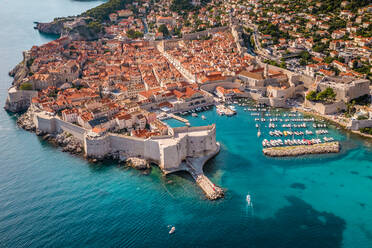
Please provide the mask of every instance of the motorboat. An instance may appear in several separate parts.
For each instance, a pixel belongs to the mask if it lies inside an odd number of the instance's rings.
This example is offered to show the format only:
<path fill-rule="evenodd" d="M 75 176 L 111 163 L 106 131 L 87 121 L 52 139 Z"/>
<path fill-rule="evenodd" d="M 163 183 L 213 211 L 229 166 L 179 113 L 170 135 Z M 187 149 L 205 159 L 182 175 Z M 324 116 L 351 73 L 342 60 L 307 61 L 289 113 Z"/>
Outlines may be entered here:
<path fill-rule="evenodd" d="M 247 194 L 246 199 L 247 205 L 250 206 L 252 205 L 251 198 L 250 194 Z"/>
<path fill-rule="evenodd" d="M 197 117 L 199 115 L 196 113 L 192 113 L 193 118 L 194 117 Z"/>
<path fill-rule="evenodd" d="M 204 121 L 206 118 L 203 114 L 201 117 Z"/>
<path fill-rule="evenodd" d="M 173 226 L 172 226 L 169 232 L 169 234 L 173 234 L 176 230 L 177 229 Z"/>

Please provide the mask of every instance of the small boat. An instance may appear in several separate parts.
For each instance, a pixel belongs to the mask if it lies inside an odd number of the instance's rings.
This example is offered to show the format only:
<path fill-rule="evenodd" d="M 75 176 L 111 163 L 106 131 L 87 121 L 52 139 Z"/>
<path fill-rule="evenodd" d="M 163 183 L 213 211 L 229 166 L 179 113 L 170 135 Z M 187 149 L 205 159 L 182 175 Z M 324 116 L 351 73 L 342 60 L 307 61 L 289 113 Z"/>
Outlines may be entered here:
<path fill-rule="evenodd" d="M 170 234 L 174 233 L 176 229 L 174 226 L 170 229 L 169 234 Z"/>
<path fill-rule="evenodd" d="M 194 117 L 197 117 L 199 115 L 196 113 L 192 113 L 193 118 Z"/>
<path fill-rule="evenodd" d="M 259 131 L 258 129 L 257 136 L 258 137 L 262 136 L 261 135 L 260 129 Z"/>
<path fill-rule="evenodd" d="M 204 121 L 206 118 L 203 114 L 201 117 Z"/>
<path fill-rule="evenodd" d="M 246 199 L 248 207 L 249 206 L 251 206 L 252 205 L 251 198 L 250 194 L 247 194 Z"/>

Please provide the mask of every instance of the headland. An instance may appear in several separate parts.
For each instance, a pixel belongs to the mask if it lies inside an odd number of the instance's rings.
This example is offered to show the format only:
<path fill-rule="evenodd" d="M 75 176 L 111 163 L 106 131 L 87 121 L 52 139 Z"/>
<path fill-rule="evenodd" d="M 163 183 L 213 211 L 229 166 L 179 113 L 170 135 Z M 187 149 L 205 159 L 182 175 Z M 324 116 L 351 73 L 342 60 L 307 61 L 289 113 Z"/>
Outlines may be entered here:
<path fill-rule="evenodd" d="M 258 136 L 261 136 L 260 125 L 268 125 L 272 130 L 270 135 L 278 137 L 287 136 L 292 138 L 284 141 L 280 139 L 263 142 L 270 147 L 262 149 L 266 156 L 292 156 L 340 151 L 339 142 L 328 143 L 332 137 L 313 138 L 317 135 L 328 134 L 327 129 L 316 132 L 301 129 L 306 127 L 306 119 L 288 118 L 288 124 L 281 123 L 282 130 L 276 129 L 278 120 L 263 108 L 304 108 L 325 115 L 333 114 L 345 117 L 348 129 L 369 132 L 372 127 L 372 113 L 369 106 L 370 82 L 365 76 L 357 74 L 335 76 L 328 73 L 322 75 L 309 73 L 310 67 L 305 71 L 291 70 L 284 65 L 280 66 L 270 60 L 273 56 L 264 51 L 258 41 L 256 25 L 232 19 L 224 24 L 195 30 L 185 28 L 184 32 L 177 31 L 179 19 L 162 15 L 158 8 L 142 1 L 110 1 L 79 16 L 56 19 L 49 23 L 37 23 L 36 28 L 41 32 L 60 35 L 60 38 L 40 46 L 34 46 L 23 54 L 23 59 L 9 74 L 14 77 L 13 85 L 9 88 L 5 108 L 12 112 L 28 111 L 18 120 L 20 126 L 60 145 L 67 151 L 81 154 L 94 161 L 109 157 L 124 161 L 137 168 L 147 168 L 150 163 L 155 163 L 166 174 L 182 170 L 189 171 L 210 200 L 223 196 L 223 191 L 212 183 L 203 173 L 202 167 L 207 160 L 219 152 L 220 146 L 216 140 L 216 125 L 172 128 L 162 122 L 163 118 L 174 118 L 186 122 L 183 118 L 175 114 L 197 116 L 199 112 L 216 105 L 219 115 L 232 116 L 236 114 L 233 104 L 239 99 L 252 99 L 260 106 L 251 113 L 257 120 Z M 247 35 L 251 35 L 255 44 L 255 53 L 245 48 Z M 202 8 L 201 3 L 195 3 L 194 10 Z M 364 97 L 368 103 L 362 104 Z M 282 147 L 286 143 L 292 146 Z"/>

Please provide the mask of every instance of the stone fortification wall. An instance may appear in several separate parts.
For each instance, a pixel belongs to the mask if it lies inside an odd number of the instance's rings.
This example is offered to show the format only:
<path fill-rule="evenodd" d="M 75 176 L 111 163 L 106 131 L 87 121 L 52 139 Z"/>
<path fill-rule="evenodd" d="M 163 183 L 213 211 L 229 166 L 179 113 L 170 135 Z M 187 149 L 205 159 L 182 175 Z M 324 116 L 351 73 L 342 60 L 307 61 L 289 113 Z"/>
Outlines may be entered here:
<path fill-rule="evenodd" d="M 102 158 L 109 154 L 118 153 L 126 157 L 139 157 L 158 164 L 163 171 L 170 172 L 179 171 L 179 165 L 188 157 L 192 157 L 203 156 L 216 151 L 217 147 L 215 136 L 215 125 L 210 126 L 198 127 L 182 127 L 173 129 L 174 136 L 164 136 L 145 139 L 108 133 L 99 137 L 90 137 L 89 135 L 85 135 L 85 139 L 84 146 L 87 157 Z"/>
<path fill-rule="evenodd" d="M 343 101 L 339 101 L 334 103 L 328 104 L 319 103 L 308 101 L 306 98 L 304 105 L 306 107 L 310 108 L 315 111 L 321 114 L 331 114 L 339 112 L 346 109 L 346 106 L 344 102 Z"/>
<path fill-rule="evenodd" d="M 291 77 L 293 78 L 291 79 L 295 82 L 301 81 L 303 82 L 305 87 L 308 88 L 314 83 L 314 78 L 311 77 L 306 75 L 296 73 L 289 70 L 285 69 L 275 66 L 268 64 L 268 69 L 271 70 L 277 71 L 281 71 L 287 75 L 289 79 Z M 264 67 L 265 65 L 265 63 L 260 63 L 259 62 L 260 66 Z"/>
<path fill-rule="evenodd" d="M 193 157 L 204 156 L 212 153 L 216 153 L 218 149 L 216 141 L 216 132 L 215 125 L 208 126 L 188 127 L 184 127 L 174 128 L 168 135 L 145 139 L 110 133 L 95 136 L 88 132 L 83 128 L 68 122 L 63 121 L 57 117 L 48 115 L 42 112 L 34 114 L 33 118 L 36 128 L 43 132 L 52 134 L 64 131 L 70 133 L 79 140 L 83 141 L 84 145 L 85 155 L 92 158 L 102 158 L 110 154 L 119 154 L 126 157 L 139 157 L 158 164 L 163 171 L 170 172 L 178 171 L 181 163 L 188 157 Z"/>
<path fill-rule="evenodd" d="M 231 28 L 228 26 L 223 26 L 225 27 L 220 27 L 212 28 L 202 31 L 193 33 L 185 34 L 184 34 L 182 38 L 185 40 L 189 40 L 200 39 L 200 38 L 219 32 L 225 31 Z"/>
<path fill-rule="evenodd" d="M 311 88 L 312 84 L 314 84 L 314 78 L 311 77 L 306 75 L 300 75 L 299 77 L 299 81 L 300 81 L 304 82 L 304 86 L 308 89 Z"/>
<path fill-rule="evenodd" d="M 173 128 L 174 135 L 175 134 L 186 133 L 190 132 L 203 131 L 215 131 L 215 125 L 210 125 L 206 126 L 201 126 L 189 127 L 185 126 L 181 127 L 177 127 Z"/>
<path fill-rule="evenodd" d="M 45 115 L 46 114 L 40 114 L 38 113 L 33 115 L 33 120 L 36 127 L 36 129 L 37 129 L 43 132 L 52 134 L 56 132 L 55 122 L 54 117 Z"/>
<path fill-rule="evenodd" d="M 88 157 L 102 158 L 109 154 L 111 151 L 111 147 L 110 138 L 109 136 L 105 136 L 96 138 L 90 138 L 86 135 L 84 141 L 84 145 L 85 155 Z"/>
<path fill-rule="evenodd" d="M 57 117 L 53 116 L 50 116 L 43 113 L 35 113 L 33 117 L 34 121 L 34 123 L 37 129 L 43 132 L 53 134 L 51 133 L 56 133 L 67 132 L 71 134 L 76 138 L 83 142 L 84 139 L 85 129 L 81 127 L 71 123 L 62 120 Z"/>
<path fill-rule="evenodd" d="M 217 82 L 211 83 L 202 84 L 199 88 L 208 92 L 214 92 L 216 88 L 216 87 L 220 86 L 228 89 L 235 88 L 240 88 L 241 86 L 241 84 L 237 82 L 234 82 L 233 79 L 231 81 L 227 81 L 225 80 Z"/>
<path fill-rule="evenodd" d="M 351 120 L 348 125 L 347 127 L 352 130 L 354 131 L 358 130 L 362 128 L 372 127 L 372 120 L 370 119 L 366 120 Z"/>
<path fill-rule="evenodd" d="M 269 105 L 273 107 L 278 107 L 283 108 L 281 107 L 286 107 L 286 103 L 285 100 L 287 99 L 283 98 L 269 98 Z"/>
<path fill-rule="evenodd" d="M 56 131 L 59 133 L 64 131 L 69 133 L 73 135 L 76 138 L 82 141 L 84 140 L 85 129 L 81 127 L 76 125 L 62 120 L 58 118 L 54 118 Z"/>
<path fill-rule="evenodd" d="M 5 105 L 5 109 L 12 112 L 17 112 L 25 110 L 30 106 L 30 103 L 32 98 L 37 96 L 37 91 L 21 90 L 17 90 L 14 85 L 13 87 L 12 87 L 8 90 L 8 94 Z"/>

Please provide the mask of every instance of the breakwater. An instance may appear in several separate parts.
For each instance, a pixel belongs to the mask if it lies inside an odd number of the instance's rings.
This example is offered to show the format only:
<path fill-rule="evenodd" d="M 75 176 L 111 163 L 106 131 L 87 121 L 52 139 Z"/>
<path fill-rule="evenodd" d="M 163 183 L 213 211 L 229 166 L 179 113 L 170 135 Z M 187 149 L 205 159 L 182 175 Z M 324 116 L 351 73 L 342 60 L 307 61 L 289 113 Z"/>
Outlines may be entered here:
<path fill-rule="evenodd" d="M 277 147 L 266 148 L 264 149 L 263 150 L 264 155 L 272 157 L 278 157 L 297 156 L 311 154 L 337 153 L 340 151 L 340 146 L 339 142 L 327 142 L 327 143 L 308 145 L 293 146 Z"/>

